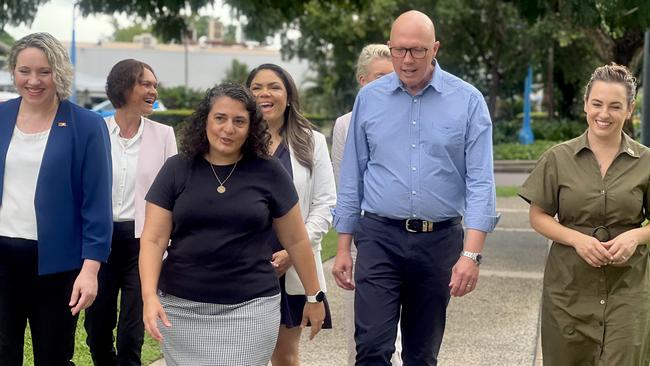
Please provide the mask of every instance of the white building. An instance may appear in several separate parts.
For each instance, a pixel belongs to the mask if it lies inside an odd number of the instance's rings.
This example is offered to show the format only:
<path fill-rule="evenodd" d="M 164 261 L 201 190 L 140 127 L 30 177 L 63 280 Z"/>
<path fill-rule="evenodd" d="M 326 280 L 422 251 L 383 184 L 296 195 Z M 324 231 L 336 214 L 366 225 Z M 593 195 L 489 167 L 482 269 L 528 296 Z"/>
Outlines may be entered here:
<path fill-rule="evenodd" d="M 251 49 L 240 46 L 226 46 L 207 48 L 196 45 L 189 45 L 186 53 L 183 45 L 175 45 L 157 44 L 148 42 L 136 43 L 115 43 L 98 44 L 82 43 L 77 43 L 77 61 L 76 72 L 94 79 L 105 79 L 113 65 L 122 59 L 133 58 L 147 63 L 154 69 L 160 84 L 166 87 L 181 86 L 187 84 L 190 88 L 199 89 L 206 89 L 222 81 L 228 68 L 230 68 L 233 58 L 244 63 L 251 69 L 263 63 L 275 63 L 286 69 L 292 75 L 299 88 L 306 77 L 308 67 L 306 62 L 297 60 L 283 61 L 279 51 L 259 48 Z"/>

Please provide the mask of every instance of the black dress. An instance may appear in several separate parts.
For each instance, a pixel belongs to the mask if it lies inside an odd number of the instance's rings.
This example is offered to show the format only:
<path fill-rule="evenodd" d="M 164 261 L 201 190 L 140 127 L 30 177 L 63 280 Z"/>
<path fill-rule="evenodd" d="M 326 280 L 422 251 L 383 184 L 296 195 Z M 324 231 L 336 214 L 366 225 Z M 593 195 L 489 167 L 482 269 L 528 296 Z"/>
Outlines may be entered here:
<path fill-rule="evenodd" d="M 281 324 L 289 328 L 300 326 L 302 320 L 303 310 L 306 300 L 304 295 L 288 295 L 285 288 L 285 274 L 279 278 L 279 282 L 281 291 Z M 273 156 L 279 160 L 282 166 L 286 169 L 290 176 L 293 176 L 290 154 L 284 143 L 280 143 Z M 332 326 L 331 314 L 326 296 L 324 302 L 325 310 L 326 314 L 322 328 L 331 330 Z M 270 243 L 274 253 L 284 249 L 275 234 L 271 234 Z"/>

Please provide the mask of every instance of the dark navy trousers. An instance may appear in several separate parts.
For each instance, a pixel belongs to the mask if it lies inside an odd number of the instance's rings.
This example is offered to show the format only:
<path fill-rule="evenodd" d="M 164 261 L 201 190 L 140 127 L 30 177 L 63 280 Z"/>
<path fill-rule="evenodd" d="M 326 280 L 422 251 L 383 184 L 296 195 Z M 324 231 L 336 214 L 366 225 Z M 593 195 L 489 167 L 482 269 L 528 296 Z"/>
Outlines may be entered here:
<path fill-rule="evenodd" d="M 73 285 L 79 270 L 43 275 L 38 275 L 38 249 L 36 241 L 16 238 L 0 237 L 0 366 L 23 366 L 23 352 L 26 327 L 28 321 L 30 326 L 33 354 L 33 366 L 54 366 L 73 365 L 72 360 L 75 343 L 75 333 L 77 317 L 71 314 L 69 303 Z"/>
<path fill-rule="evenodd" d="M 355 229 L 354 238 L 358 251 L 355 269 L 355 337 L 357 354 L 356 366 L 371 366 L 390 365 L 401 309 L 402 358 L 404 366 L 428 366 L 437 365 L 437 357 L 443 337 L 446 319 L 446 310 L 450 297 L 449 285 L 452 270 L 463 247 L 464 232 L 461 223 L 440 230 L 427 233 L 410 233 L 400 226 L 387 224 L 362 216 Z"/>

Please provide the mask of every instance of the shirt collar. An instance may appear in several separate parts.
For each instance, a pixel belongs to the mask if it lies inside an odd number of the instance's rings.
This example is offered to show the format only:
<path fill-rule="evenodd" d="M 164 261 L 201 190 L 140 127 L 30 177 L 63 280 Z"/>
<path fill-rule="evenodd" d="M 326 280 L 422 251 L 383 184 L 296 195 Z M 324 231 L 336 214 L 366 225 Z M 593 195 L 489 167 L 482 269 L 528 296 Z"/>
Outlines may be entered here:
<path fill-rule="evenodd" d="M 109 117 L 108 117 L 107 121 L 109 133 L 112 137 L 113 136 L 119 137 L 120 130 L 119 126 L 115 120 L 114 115 Z M 144 126 L 144 119 L 141 115 L 140 120 L 140 124 L 138 130 L 132 139 L 129 139 L 134 141 L 138 139 L 142 134 Z"/>
<path fill-rule="evenodd" d="M 617 156 L 624 153 L 634 158 L 638 158 L 640 154 L 636 145 L 633 139 L 626 134 L 621 131 L 622 137 L 621 144 Z M 575 139 L 574 139 L 572 143 L 575 156 L 576 155 L 585 149 L 591 150 L 589 144 L 587 136 L 588 129 L 585 132 Z"/>
<path fill-rule="evenodd" d="M 436 59 L 433 60 L 434 65 L 434 69 L 432 77 L 419 94 L 422 94 L 430 87 L 442 94 L 444 84 L 444 80 L 443 71 Z M 407 91 L 402 82 L 398 77 L 397 73 L 393 73 L 393 78 L 390 84 L 390 90 L 396 91 L 394 90 L 400 89 L 405 92 Z"/>

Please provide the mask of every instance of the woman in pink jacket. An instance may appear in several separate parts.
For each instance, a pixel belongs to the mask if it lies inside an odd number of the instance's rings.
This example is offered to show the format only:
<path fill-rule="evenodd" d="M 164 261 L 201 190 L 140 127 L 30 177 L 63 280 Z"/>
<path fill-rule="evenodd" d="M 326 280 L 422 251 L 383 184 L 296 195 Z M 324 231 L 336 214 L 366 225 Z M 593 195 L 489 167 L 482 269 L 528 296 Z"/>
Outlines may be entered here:
<path fill-rule="evenodd" d="M 144 197 L 161 167 L 167 158 L 177 153 L 176 139 L 172 128 L 144 117 L 152 113 L 153 105 L 157 98 L 157 79 L 151 67 L 145 63 L 132 59 L 118 61 L 107 77 L 106 92 L 116 111 L 115 115 L 105 118 L 110 135 L 113 175 L 112 193 L 113 215 L 113 233 L 110 258 L 99 270 L 99 290 L 94 305 L 86 311 L 85 327 L 88 335 L 87 342 L 95 365 L 139 365 L 144 333 L 140 280 L 138 271 L 139 241 L 143 226 L 145 201 Z M 113 331 L 117 325 L 117 351 L 114 346 Z M 120 301 L 119 324 L 117 307 L 118 297 Z"/>

